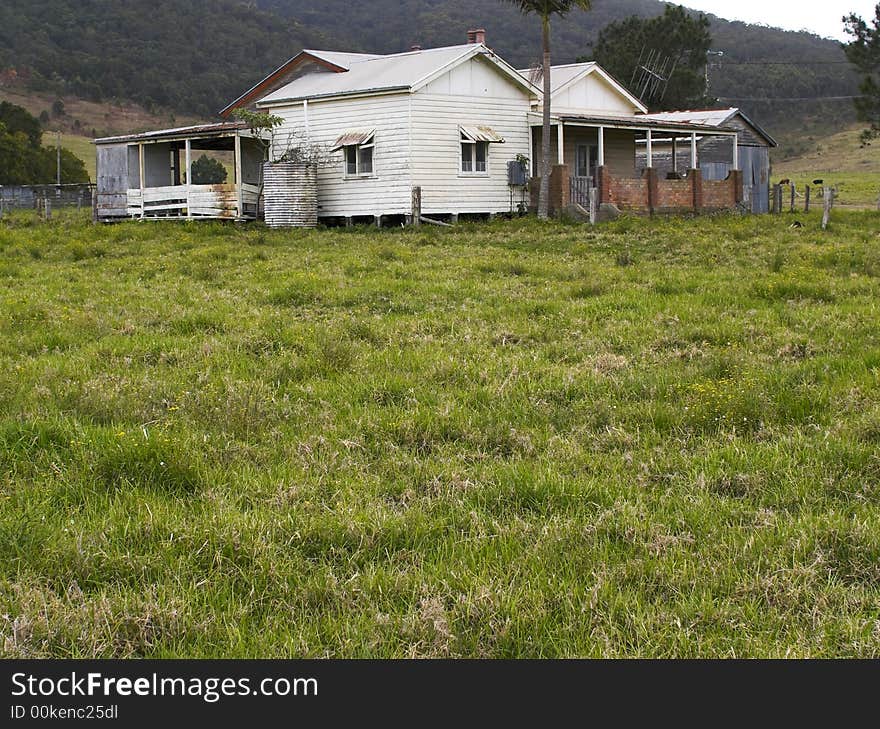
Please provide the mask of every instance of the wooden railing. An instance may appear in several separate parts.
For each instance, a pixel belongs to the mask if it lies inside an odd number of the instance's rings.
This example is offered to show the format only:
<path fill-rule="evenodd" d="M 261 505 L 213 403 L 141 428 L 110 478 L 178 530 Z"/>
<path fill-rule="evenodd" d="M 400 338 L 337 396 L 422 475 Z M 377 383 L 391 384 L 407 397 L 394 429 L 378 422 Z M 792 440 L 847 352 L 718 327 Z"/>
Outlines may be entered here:
<path fill-rule="evenodd" d="M 241 210 L 239 210 L 239 190 L 237 184 L 191 185 L 179 185 L 127 190 L 128 214 L 133 217 L 143 218 L 174 217 L 199 218 L 256 218 L 261 188 L 256 185 L 242 183 L 240 192 L 241 200 Z"/>
<path fill-rule="evenodd" d="M 586 176 L 573 176 L 569 178 L 570 182 L 570 203 L 577 204 L 586 209 L 589 209 L 590 199 L 590 188 L 593 186 L 592 177 Z"/>

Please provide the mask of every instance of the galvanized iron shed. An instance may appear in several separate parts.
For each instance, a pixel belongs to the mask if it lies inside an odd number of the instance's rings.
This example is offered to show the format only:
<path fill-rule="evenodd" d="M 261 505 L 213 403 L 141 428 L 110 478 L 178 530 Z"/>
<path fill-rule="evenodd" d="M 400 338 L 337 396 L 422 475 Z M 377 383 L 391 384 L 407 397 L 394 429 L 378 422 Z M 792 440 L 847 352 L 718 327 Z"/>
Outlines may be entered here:
<path fill-rule="evenodd" d="M 719 109 L 661 112 L 645 116 L 666 123 L 678 123 L 736 130 L 739 168 L 743 174 L 743 197 L 752 213 L 769 213 L 770 150 L 778 145 L 771 136 L 740 109 L 731 107 Z M 730 173 L 733 138 L 700 133 L 697 142 L 700 168 L 705 180 L 723 180 Z M 688 149 L 673 136 L 655 140 L 653 147 L 654 164 L 662 174 L 687 168 Z M 637 169 L 641 171 L 646 165 L 647 150 L 641 145 L 637 152 Z"/>

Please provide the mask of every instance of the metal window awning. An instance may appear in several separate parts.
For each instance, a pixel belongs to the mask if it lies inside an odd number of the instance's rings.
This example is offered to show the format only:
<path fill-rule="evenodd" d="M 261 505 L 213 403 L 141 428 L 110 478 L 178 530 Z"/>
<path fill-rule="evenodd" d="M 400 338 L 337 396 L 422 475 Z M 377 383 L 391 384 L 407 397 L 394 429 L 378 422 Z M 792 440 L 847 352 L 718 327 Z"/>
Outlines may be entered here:
<path fill-rule="evenodd" d="M 460 125 L 460 133 L 467 139 L 473 142 L 504 143 L 505 139 L 498 134 L 495 130 L 488 126 L 482 125 Z"/>
<path fill-rule="evenodd" d="M 347 146 L 352 146 L 363 145 L 373 137 L 376 132 L 372 129 L 367 130 L 348 130 L 338 137 L 330 151 L 335 152 Z"/>

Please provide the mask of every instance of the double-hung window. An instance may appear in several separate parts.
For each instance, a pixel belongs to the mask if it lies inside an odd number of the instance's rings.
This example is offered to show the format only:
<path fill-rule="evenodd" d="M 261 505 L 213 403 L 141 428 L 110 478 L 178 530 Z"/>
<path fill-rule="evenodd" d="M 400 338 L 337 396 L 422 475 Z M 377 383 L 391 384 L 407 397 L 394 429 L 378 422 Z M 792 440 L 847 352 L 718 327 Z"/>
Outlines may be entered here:
<path fill-rule="evenodd" d="M 478 141 L 474 141 L 467 139 L 462 134 L 461 145 L 461 173 L 487 173 L 488 146 L 488 142 Z"/>
<path fill-rule="evenodd" d="M 461 172 L 486 172 L 486 162 L 489 158 L 489 142 L 473 142 L 462 135 L 461 142 Z"/>
<path fill-rule="evenodd" d="M 372 137 L 366 143 L 358 145 L 349 145 L 345 147 L 346 167 L 346 175 L 350 176 L 369 175 L 373 174 L 373 159 L 374 143 Z"/>
<path fill-rule="evenodd" d="M 598 159 L 597 148 L 595 145 L 579 144 L 576 147 L 576 176 L 581 177 L 589 177 L 593 176 Z"/>

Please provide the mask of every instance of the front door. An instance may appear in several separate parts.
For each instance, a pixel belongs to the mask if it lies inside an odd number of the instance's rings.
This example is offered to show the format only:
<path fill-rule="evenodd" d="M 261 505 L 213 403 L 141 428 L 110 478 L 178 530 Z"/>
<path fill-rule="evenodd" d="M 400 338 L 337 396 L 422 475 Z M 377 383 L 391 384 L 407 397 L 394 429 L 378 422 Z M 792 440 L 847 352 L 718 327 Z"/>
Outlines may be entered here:
<path fill-rule="evenodd" d="M 595 177 L 595 170 L 598 159 L 598 150 L 595 145 L 583 144 L 576 145 L 575 176 L 580 177 Z"/>
<path fill-rule="evenodd" d="M 575 148 L 575 165 L 574 174 L 571 180 L 571 201 L 584 207 L 589 207 L 589 189 L 594 185 L 598 152 L 596 145 L 582 144 L 577 144 Z"/>

